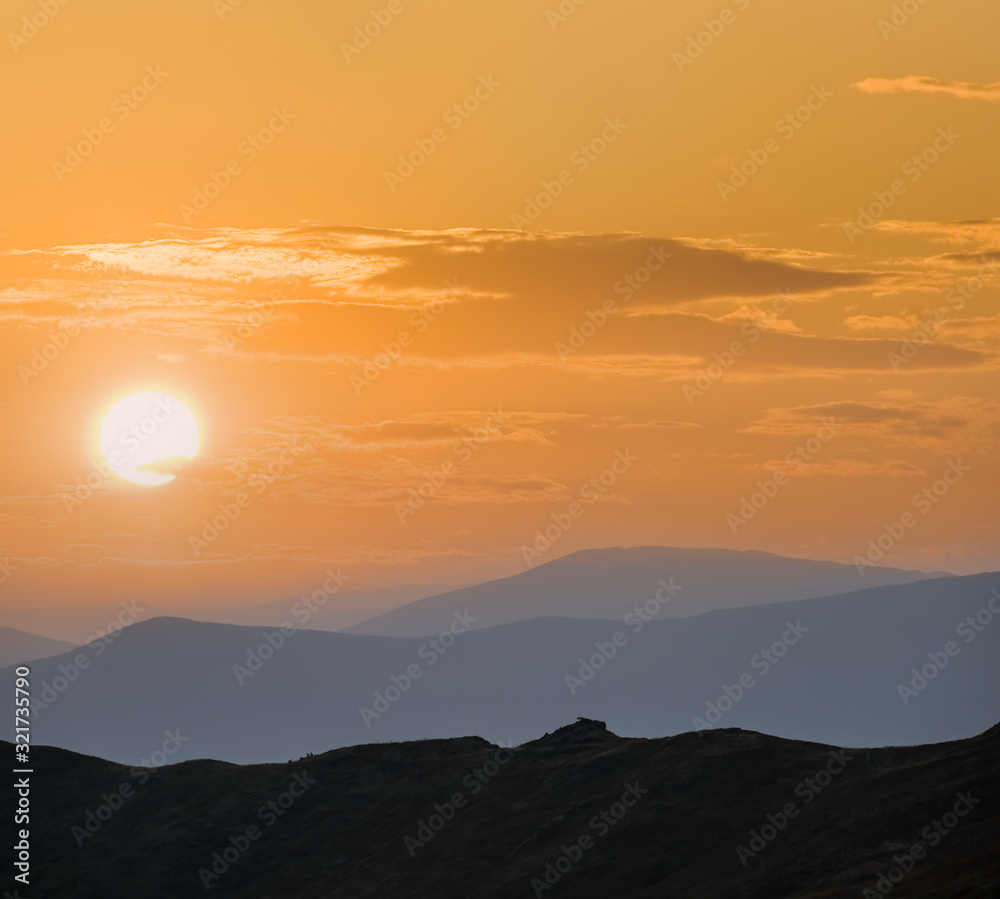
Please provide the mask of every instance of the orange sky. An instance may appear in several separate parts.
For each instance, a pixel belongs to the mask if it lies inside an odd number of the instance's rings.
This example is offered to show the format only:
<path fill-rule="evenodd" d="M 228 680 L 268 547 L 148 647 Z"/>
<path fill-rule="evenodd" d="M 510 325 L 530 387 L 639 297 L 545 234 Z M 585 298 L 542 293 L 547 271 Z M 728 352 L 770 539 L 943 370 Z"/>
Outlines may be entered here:
<path fill-rule="evenodd" d="M 161 605 L 262 601 L 313 589 L 334 561 L 353 574 L 352 586 L 478 581 L 588 546 L 651 544 L 734 547 L 848 561 L 907 513 L 914 517 L 883 563 L 960 572 L 1000 568 L 996 539 L 1000 237 L 995 169 L 1000 93 L 994 51 L 1000 8 L 983 0 L 932 0 L 907 17 L 887 3 L 639 2 L 343 3 L 182 0 L 149 9 L 112 1 L 17 2 L 3 12 L 0 263 L 0 420 L 4 437 L 0 538 L 0 607 L 88 604 L 143 596 Z M 79 488 L 101 459 L 95 432 L 114 400 L 146 388 L 182 397 L 202 424 L 202 452 L 167 485 L 141 488 L 113 477 Z M 253 485 L 265 484 L 218 538 L 198 544 L 206 523 Z M 551 547 L 525 551 L 549 525 L 561 532 Z M 755 491 L 775 494 L 740 521 Z"/>

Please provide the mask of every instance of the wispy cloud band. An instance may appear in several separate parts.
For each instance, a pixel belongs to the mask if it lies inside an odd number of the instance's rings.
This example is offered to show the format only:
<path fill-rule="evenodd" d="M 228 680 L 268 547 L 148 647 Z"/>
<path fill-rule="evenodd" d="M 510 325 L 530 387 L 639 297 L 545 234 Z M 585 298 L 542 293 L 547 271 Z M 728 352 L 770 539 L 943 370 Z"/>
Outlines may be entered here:
<path fill-rule="evenodd" d="M 969 82 L 945 81 L 928 76 L 907 76 L 902 78 L 889 79 L 885 78 L 868 78 L 854 84 L 854 87 L 866 93 L 883 94 L 906 92 L 945 94 L 963 99 L 1000 100 L 1000 82 L 984 85 Z"/>

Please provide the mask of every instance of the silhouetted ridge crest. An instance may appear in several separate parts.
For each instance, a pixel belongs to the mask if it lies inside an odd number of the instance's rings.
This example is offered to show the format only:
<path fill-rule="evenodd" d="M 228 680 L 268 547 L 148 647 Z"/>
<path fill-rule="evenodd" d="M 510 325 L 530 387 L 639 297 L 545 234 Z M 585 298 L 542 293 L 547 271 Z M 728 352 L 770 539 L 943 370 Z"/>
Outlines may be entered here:
<path fill-rule="evenodd" d="M 993 898 L 1000 879 L 1000 798 L 992 787 L 1000 776 L 995 724 L 980 737 L 949 743 L 886 747 L 878 753 L 789 740 L 731 728 L 652 739 L 617 737 L 599 720 L 581 718 L 531 743 L 506 750 L 478 737 L 389 742 L 339 749 L 286 764 L 235 765 L 207 760 L 164 765 L 143 785 L 136 769 L 42 745 L 32 747 L 33 765 L 46 775 L 32 783 L 32 799 L 44 812 L 44 826 L 32 830 L 32 847 L 45 862 L 32 871 L 32 896 L 91 899 L 99 882 L 102 896 L 132 898 L 142 877 L 142 899 L 172 899 L 210 894 L 227 899 L 270 896 L 285 899 L 405 899 L 526 896 L 552 869 L 566 876 L 545 899 L 637 899 L 792 896 L 809 899 L 880 894 L 896 899 Z M 909 876 L 889 881 L 886 871 L 903 872 L 900 861 L 931 824 L 947 833 Z M 134 788 L 119 810 L 96 820 L 95 802 L 108 803 L 124 782 Z M 951 827 L 945 818 L 957 802 L 975 807 Z M 251 846 L 250 822 L 266 837 Z M 0 740 L 0 754 L 12 757 L 15 746 Z M 9 822 L 0 839 L 17 842 Z"/>
<path fill-rule="evenodd" d="M 524 745 L 539 748 L 559 746 L 576 746 L 617 741 L 619 738 L 608 730 L 605 722 L 583 717 L 579 717 L 576 722 L 562 727 L 551 733 L 547 733 L 542 737 Z"/>

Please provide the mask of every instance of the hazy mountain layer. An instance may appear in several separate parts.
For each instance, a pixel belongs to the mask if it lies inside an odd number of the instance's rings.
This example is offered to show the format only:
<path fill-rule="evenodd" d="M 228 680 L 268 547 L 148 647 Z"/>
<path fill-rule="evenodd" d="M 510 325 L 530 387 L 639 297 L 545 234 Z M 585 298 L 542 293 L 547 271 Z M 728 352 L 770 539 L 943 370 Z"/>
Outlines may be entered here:
<path fill-rule="evenodd" d="M 923 572 L 790 558 L 762 552 L 719 549 L 692 549 L 651 546 L 589 550 L 567 555 L 518 574 L 414 601 L 351 627 L 347 632 L 391 636 L 430 636 L 447 626 L 455 609 L 468 609 L 476 618 L 476 629 L 540 617 L 615 618 L 658 595 L 665 597 L 668 583 L 673 598 L 661 612 L 662 617 L 690 616 L 717 609 L 750 606 L 837 594 L 881 585 L 910 583 L 930 576 Z"/>
<path fill-rule="evenodd" d="M 73 643 L 57 640 L 9 627 L 0 627 L 0 667 L 14 665 L 24 661 L 65 653 L 76 647 Z"/>
<path fill-rule="evenodd" d="M 915 744 L 970 737 L 1000 717 L 1000 573 L 929 580 L 816 599 L 713 612 L 694 617 L 659 620 L 643 608 L 618 620 L 541 619 L 471 632 L 465 611 L 456 612 L 451 629 L 434 638 L 389 638 L 314 631 L 281 631 L 160 618 L 137 624 L 76 652 L 32 664 L 33 732 L 35 741 L 131 763 L 148 757 L 178 729 L 186 740 L 175 758 L 213 757 L 239 762 L 276 761 L 364 742 L 478 735 L 493 740 L 525 741 L 555 720 L 597 717 L 625 736 L 659 737 L 698 728 L 741 726 L 785 737 L 846 745 Z"/>

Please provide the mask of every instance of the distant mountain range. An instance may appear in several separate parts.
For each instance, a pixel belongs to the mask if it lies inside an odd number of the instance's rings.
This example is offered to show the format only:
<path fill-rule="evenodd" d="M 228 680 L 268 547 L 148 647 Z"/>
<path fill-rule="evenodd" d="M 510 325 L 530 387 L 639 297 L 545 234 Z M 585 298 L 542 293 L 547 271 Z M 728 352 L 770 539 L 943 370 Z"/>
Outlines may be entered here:
<path fill-rule="evenodd" d="M 358 590 L 350 588 L 349 583 L 334 593 L 319 587 L 313 602 L 307 605 L 305 601 L 312 596 L 288 598 L 264 604 L 242 608 L 224 607 L 175 611 L 163 614 L 195 620 L 258 626 L 278 626 L 287 622 L 294 626 L 322 630 L 341 630 L 369 618 L 374 613 L 383 613 L 399 606 L 454 589 L 451 585 L 433 585 L 417 584 Z M 336 587 L 336 573 L 329 583 Z"/>
<path fill-rule="evenodd" d="M 1000 882 L 1000 793 L 1000 726 L 963 742 L 870 751 L 792 741 L 731 729 L 650 740 L 617 738 L 599 721 L 583 720 L 521 745 L 501 748 L 477 737 L 355 746 L 284 764 L 243 767 L 203 760 L 146 771 L 46 747 L 34 747 L 32 856 L 36 859 L 30 890 L 18 894 L 7 865 L 0 886 L 13 895 L 90 899 L 172 899 L 195 896 L 372 899 L 559 897 L 566 899 L 715 899 L 719 897 L 822 899 L 892 895 L 892 899 L 992 899 Z M 269 714 L 258 721 L 261 729 L 289 728 L 287 716 Z M 11 814 L 0 817 L 0 842 L 15 845 Z M 13 755 L 12 745 L 0 743 L 5 758 Z"/>
<path fill-rule="evenodd" d="M 679 586 L 668 606 L 660 611 L 662 617 L 692 616 L 708 611 L 824 596 L 890 584 L 906 584 L 930 577 L 948 576 L 948 572 L 926 572 L 867 566 L 862 576 L 854 565 L 784 557 L 765 552 L 718 549 L 690 549 L 651 546 L 589 550 L 574 553 L 512 576 L 423 598 L 346 628 L 346 632 L 388 636 L 431 636 L 448 626 L 455 610 L 468 610 L 476 620 L 473 628 L 479 629 L 541 617 L 618 618 L 662 592 L 661 581 Z"/>
<path fill-rule="evenodd" d="M 57 640 L 9 627 L 0 627 L 0 668 L 35 659 L 58 655 L 74 649 L 76 644 L 65 641 Z"/>
<path fill-rule="evenodd" d="M 0 614 L 6 624 L 29 631 L 44 633 L 49 637 L 80 644 L 119 623 L 129 624 L 163 615 L 223 623 L 278 626 L 287 621 L 295 625 L 324 630 L 339 630 L 400 605 L 455 588 L 448 585 L 406 585 L 368 589 L 350 589 L 349 583 L 342 589 L 324 595 L 321 584 L 316 595 L 325 602 L 313 602 L 307 622 L 295 610 L 303 605 L 304 597 L 291 597 L 259 605 L 192 608 L 165 608 L 147 604 L 142 599 L 113 606 L 81 606 L 3 610 Z"/>
<path fill-rule="evenodd" d="M 949 572 L 926 572 L 871 566 L 861 575 L 853 565 L 784 557 L 764 552 L 660 547 L 585 549 L 512 576 L 464 587 L 435 584 L 417 584 L 356 590 L 348 580 L 334 592 L 318 589 L 319 600 L 304 616 L 302 596 L 249 606 L 166 608 L 145 604 L 141 599 L 117 606 L 13 609 L 2 612 L 5 625 L 79 644 L 115 625 L 166 616 L 209 622 L 275 627 L 289 621 L 293 626 L 386 636 L 429 636 L 448 626 L 453 612 L 460 606 L 476 616 L 475 629 L 539 617 L 615 618 L 656 596 L 662 580 L 681 586 L 669 604 L 660 610 L 661 617 L 688 616 L 711 610 L 822 596 L 887 584 L 904 584 L 931 577 L 947 576 Z"/>
<path fill-rule="evenodd" d="M 968 737 L 1000 719 L 1000 631 L 997 572 L 872 588 L 834 596 L 715 611 L 683 618 L 537 619 L 470 631 L 465 608 L 457 605 L 450 632 L 434 639 L 385 637 L 315 631 L 290 632 L 162 618 L 140 622 L 88 648 L 32 663 L 32 694 L 37 706 L 32 729 L 35 741 L 135 764 L 147 757 L 174 731 L 186 737 L 177 759 L 210 757 L 239 762 L 275 761 L 363 742 L 477 735 L 490 739 L 522 742 L 554 721 L 584 716 L 608 721 L 617 733 L 654 738 L 698 728 L 741 726 L 786 737 L 855 746 L 926 743 Z"/>

